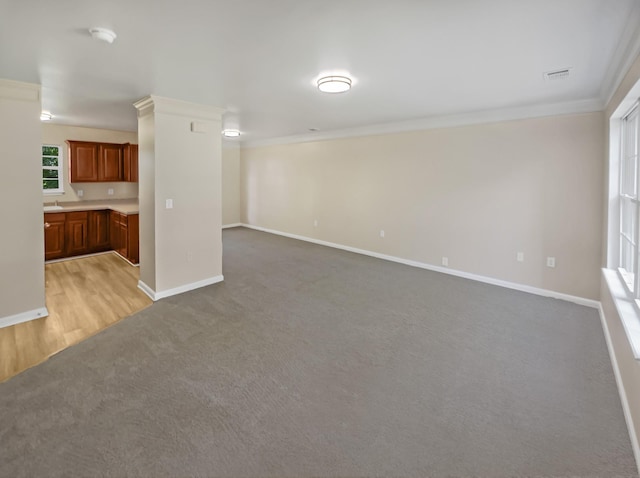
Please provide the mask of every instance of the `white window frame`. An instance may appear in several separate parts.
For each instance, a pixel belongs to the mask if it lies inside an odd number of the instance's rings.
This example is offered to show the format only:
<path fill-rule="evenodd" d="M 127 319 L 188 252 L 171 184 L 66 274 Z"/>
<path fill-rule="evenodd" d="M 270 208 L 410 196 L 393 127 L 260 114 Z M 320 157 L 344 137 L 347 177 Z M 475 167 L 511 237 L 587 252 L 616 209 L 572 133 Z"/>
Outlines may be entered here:
<path fill-rule="evenodd" d="M 636 306 L 640 307 L 640 102 L 636 101 L 622 119 L 620 131 L 620 157 L 618 189 L 619 193 L 619 246 L 618 269 L 620 275 L 636 302 Z"/>
<path fill-rule="evenodd" d="M 53 147 L 58 148 L 58 156 L 47 155 L 41 154 L 41 162 L 42 164 L 42 158 L 47 157 L 57 157 L 58 161 L 58 166 L 45 166 L 41 164 L 42 175 L 42 180 L 46 179 L 48 178 L 44 178 L 44 170 L 58 170 L 58 183 L 59 187 L 54 189 L 45 189 L 43 185 L 42 190 L 44 195 L 59 195 L 64 193 L 63 163 L 63 149 L 60 145 L 50 144 L 42 144 L 42 147 Z"/>
<path fill-rule="evenodd" d="M 606 286 L 611 297 L 631 347 L 635 359 L 640 364 L 640 307 L 637 292 L 640 288 L 640 276 L 636 276 L 633 289 L 629 287 L 630 280 L 621 270 L 623 254 L 621 250 L 622 240 L 621 232 L 625 226 L 629 232 L 635 231 L 635 241 L 640 243 L 640 210 L 636 211 L 635 221 L 635 230 L 626 224 L 622 224 L 623 209 L 622 180 L 625 149 L 623 141 L 625 123 L 625 119 L 633 112 L 634 108 L 640 108 L 640 80 L 638 80 L 621 101 L 609 117 L 609 149 L 608 164 L 609 168 L 607 203 L 607 235 L 606 266 L 602 271 Z M 635 193 L 640 198 L 640 171 L 635 172 L 639 175 L 634 178 L 638 187 Z M 636 257 L 635 269 L 638 269 L 638 256 Z M 639 246 L 633 251 L 637 254 Z M 638 161 L 640 170 L 640 158 Z"/>

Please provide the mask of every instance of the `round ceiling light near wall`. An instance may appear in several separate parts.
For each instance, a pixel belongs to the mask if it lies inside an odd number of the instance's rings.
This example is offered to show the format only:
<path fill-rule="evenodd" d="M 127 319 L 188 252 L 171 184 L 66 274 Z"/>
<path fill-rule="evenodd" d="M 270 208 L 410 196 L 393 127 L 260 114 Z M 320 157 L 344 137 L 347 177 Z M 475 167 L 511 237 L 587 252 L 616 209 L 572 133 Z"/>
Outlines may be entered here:
<path fill-rule="evenodd" d="M 93 39 L 103 41 L 111 44 L 118 36 L 111 30 L 104 28 L 90 28 L 89 31 Z"/>
<path fill-rule="evenodd" d="M 40 116 L 40 120 L 43 121 L 49 121 L 53 118 L 52 117 L 51 113 L 44 111 L 42 111 Z"/>
<path fill-rule="evenodd" d="M 323 92 L 330 93 L 340 93 L 348 91 L 352 85 L 352 80 L 345 76 L 327 76 L 317 80 L 317 85 L 319 90 Z"/>
<path fill-rule="evenodd" d="M 224 129 L 222 133 L 224 137 L 229 138 L 236 138 L 240 136 L 240 131 L 236 129 Z"/>

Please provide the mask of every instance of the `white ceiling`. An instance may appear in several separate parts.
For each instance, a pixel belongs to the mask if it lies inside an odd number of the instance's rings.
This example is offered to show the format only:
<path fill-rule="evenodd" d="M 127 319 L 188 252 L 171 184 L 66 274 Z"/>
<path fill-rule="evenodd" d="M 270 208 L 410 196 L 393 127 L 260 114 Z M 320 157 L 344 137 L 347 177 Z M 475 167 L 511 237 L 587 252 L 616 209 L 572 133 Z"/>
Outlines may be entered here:
<path fill-rule="evenodd" d="M 0 77 L 40 84 L 43 88 L 43 109 L 51 111 L 57 123 L 136 131 L 137 119 L 132 103 L 148 93 L 225 108 L 224 126 L 240 128 L 243 140 L 254 143 L 284 136 L 317 134 L 420 119 L 496 110 L 539 111 L 548 104 L 566 111 L 601 108 L 618 80 L 628 58 L 638 50 L 639 0 L 127 0 L 0 0 Z M 330 95 L 319 92 L 313 82 L 323 73 L 347 72 L 356 83 L 349 93 Z M 92 40 L 87 29 L 95 26 L 113 29 L 119 35 L 112 45 Z M 572 67 L 570 79 L 545 83 L 543 71 Z"/>

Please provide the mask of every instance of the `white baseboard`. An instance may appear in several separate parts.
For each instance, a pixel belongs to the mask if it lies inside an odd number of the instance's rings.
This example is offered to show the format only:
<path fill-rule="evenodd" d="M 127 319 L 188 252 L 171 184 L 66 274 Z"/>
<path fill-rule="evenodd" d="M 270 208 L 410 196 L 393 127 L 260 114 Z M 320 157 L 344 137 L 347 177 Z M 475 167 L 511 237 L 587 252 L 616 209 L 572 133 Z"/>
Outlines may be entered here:
<path fill-rule="evenodd" d="M 224 225 L 223 224 L 222 229 L 226 229 L 230 228 L 239 227 L 243 225 L 242 223 L 233 223 L 231 224 Z"/>
<path fill-rule="evenodd" d="M 130 265 L 134 267 L 139 267 L 139 263 L 137 264 L 132 263 L 129 259 L 117 252 L 118 251 L 112 250 L 114 251 L 107 251 L 107 253 L 112 253 L 116 255 L 119 258 L 126 262 Z"/>
<path fill-rule="evenodd" d="M 151 300 L 155 301 L 157 300 L 156 298 L 155 291 L 145 283 L 141 280 L 139 280 L 138 283 L 138 288 L 144 292 Z"/>
<path fill-rule="evenodd" d="M 564 300 L 597 309 L 600 305 L 599 301 L 579 297 L 548 290 L 502 280 L 429 264 L 375 252 L 334 243 L 303 236 L 265 228 L 248 224 L 242 224 L 240 225 L 247 228 L 300 240 L 369 256 L 415 267 L 451 275 L 533 294 L 548 297 Z"/>
<path fill-rule="evenodd" d="M 141 280 L 138 283 L 138 288 L 140 289 L 154 301 L 193 290 L 224 281 L 223 275 L 216 276 L 199 281 L 187 284 L 174 288 L 156 292 Z"/>
<path fill-rule="evenodd" d="M 633 451 L 639 474 L 640 472 L 640 445 L 636 433 L 632 415 L 622 377 L 619 368 L 609 329 L 607 323 L 601 304 L 598 308 L 608 350 L 613 369 L 626 423 L 628 430 Z"/>
<path fill-rule="evenodd" d="M 100 252 L 81 255 L 65 257 L 58 259 L 54 259 L 45 261 L 45 264 L 50 264 L 80 259 L 91 257 L 108 254 L 113 253 L 118 253 L 114 251 L 110 250 L 108 251 L 104 251 Z"/>
<path fill-rule="evenodd" d="M 0 328 L 8 327 L 33 320 L 43 318 L 49 315 L 48 311 L 46 307 L 42 307 L 37 309 L 28 311 L 13 315 L 5 317 L 0 318 Z"/>

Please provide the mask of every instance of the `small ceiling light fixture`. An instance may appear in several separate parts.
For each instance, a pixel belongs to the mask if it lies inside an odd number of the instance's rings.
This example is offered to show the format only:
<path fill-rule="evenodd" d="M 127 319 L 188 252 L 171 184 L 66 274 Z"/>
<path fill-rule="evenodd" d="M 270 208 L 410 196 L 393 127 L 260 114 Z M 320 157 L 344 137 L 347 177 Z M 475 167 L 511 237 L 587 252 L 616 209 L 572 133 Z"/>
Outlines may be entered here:
<path fill-rule="evenodd" d="M 111 44 L 118 36 L 111 30 L 104 28 L 95 27 L 97 28 L 90 28 L 89 31 L 91 35 L 94 39 L 106 42 Z"/>
<path fill-rule="evenodd" d="M 236 138 L 240 136 L 240 131 L 236 129 L 224 129 L 222 133 L 224 137 L 229 138 Z"/>
<path fill-rule="evenodd" d="M 40 120 L 43 121 L 49 121 L 53 118 L 52 117 L 51 113 L 44 111 L 42 111 L 40 116 Z"/>
<path fill-rule="evenodd" d="M 348 91 L 351 87 L 352 83 L 351 79 L 345 76 L 329 76 L 321 78 L 317 81 L 318 89 L 323 92 L 330 93 L 339 93 Z"/>

